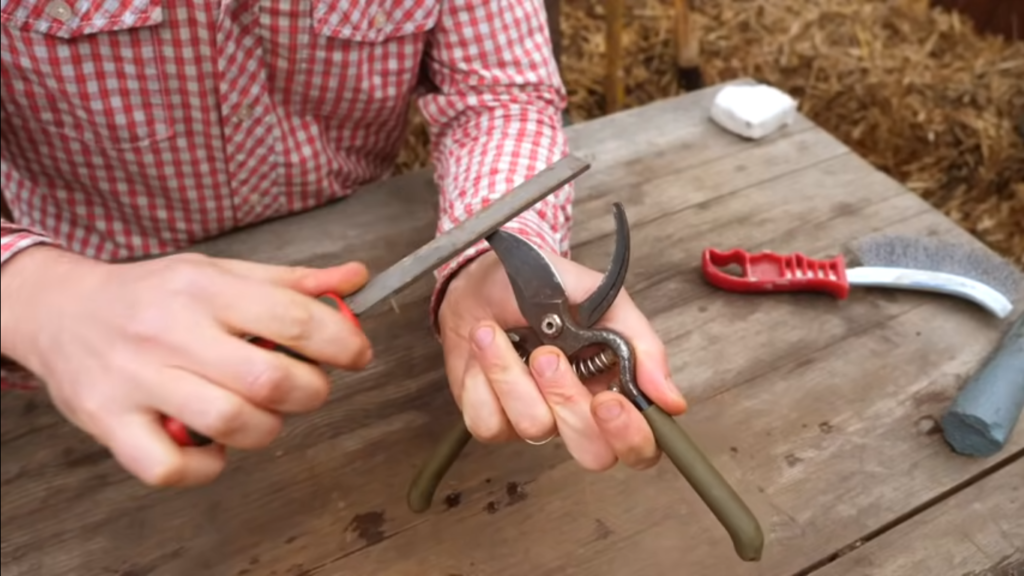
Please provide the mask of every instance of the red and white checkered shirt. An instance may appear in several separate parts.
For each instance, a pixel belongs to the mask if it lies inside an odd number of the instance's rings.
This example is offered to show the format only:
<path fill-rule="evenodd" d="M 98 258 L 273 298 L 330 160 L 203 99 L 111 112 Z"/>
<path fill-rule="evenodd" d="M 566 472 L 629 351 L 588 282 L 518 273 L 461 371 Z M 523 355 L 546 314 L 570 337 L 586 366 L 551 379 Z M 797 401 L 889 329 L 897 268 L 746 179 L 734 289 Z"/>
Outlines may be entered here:
<path fill-rule="evenodd" d="M 241 226 L 316 207 L 388 175 L 404 141 L 408 106 L 416 96 L 429 126 L 440 197 L 439 231 L 447 230 L 569 151 L 559 117 L 567 99 L 553 59 L 543 0 L 0 0 L 2 31 L 2 190 L 17 224 L 4 220 L 0 232 L 3 262 L 36 243 L 53 243 L 98 259 L 113 261 L 167 253 Z M 569 185 L 507 226 L 548 250 L 567 253 L 572 189 Z M 438 287 L 466 260 L 487 247 L 483 242 L 438 271 Z"/>

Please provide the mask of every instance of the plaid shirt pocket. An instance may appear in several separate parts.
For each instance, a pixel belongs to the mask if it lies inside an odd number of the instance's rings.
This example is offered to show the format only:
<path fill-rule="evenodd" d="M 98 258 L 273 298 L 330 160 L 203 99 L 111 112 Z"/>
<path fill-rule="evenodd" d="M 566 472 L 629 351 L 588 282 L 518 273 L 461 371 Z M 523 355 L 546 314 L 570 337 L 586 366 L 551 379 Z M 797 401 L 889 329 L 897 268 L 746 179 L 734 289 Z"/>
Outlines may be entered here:
<path fill-rule="evenodd" d="M 103 2 L 73 3 L 68 0 L 0 0 L 0 21 L 3 25 L 0 52 L 2 59 L 2 100 L 6 127 L 28 132 L 44 129 L 92 144 L 116 148 L 134 147 L 169 138 L 174 132 L 170 120 L 158 26 L 164 18 L 160 0 L 108 0 Z"/>
<path fill-rule="evenodd" d="M 300 51 L 293 96 L 297 112 L 316 116 L 343 118 L 361 125 L 389 125 L 397 117 L 405 118 L 410 97 L 419 80 L 420 65 L 428 34 L 437 23 L 441 7 L 440 0 L 312 0 L 311 16 Z"/>

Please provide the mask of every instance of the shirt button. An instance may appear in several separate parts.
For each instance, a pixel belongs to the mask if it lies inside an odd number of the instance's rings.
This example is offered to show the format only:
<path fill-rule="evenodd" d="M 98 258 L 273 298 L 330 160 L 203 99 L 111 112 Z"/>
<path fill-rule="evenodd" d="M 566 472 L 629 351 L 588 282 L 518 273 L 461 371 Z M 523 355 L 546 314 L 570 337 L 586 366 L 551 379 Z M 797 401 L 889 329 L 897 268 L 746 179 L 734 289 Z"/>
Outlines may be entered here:
<path fill-rule="evenodd" d="M 374 21 L 375 25 L 379 28 L 384 27 L 387 23 L 387 15 L 383 12 L 378 12 L 375 16 Z"/>
<path fill-rule="evenodd" d="M 46 11 L 48 15 L 62 22 L 67 22 L 73 15 L 71 8 L 68 4 L 61 0 L 56 0 L 48 4 Z"/>
<path fill-rule="evenodd" d="M 245 121 L 252 117 L 254 110 L 252 106 L 247 105 L 243 105 L 239 110 L 235 118 L 240 121 Z"/>

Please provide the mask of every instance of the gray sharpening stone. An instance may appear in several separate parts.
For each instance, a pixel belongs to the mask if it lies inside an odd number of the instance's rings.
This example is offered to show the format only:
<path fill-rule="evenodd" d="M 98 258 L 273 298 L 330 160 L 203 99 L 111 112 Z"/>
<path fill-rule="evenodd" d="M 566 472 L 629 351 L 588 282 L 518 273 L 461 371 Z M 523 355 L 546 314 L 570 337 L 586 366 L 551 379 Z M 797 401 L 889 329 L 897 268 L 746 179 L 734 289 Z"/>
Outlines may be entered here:
<path fill-rule="evenodd" d="M 968 456 L 985 457 L 998 453 L 1006 444 L 1024 409 L 1024 315 L 1021 315 L 1012 325 L 997 348 L 965 385 L 941 420 L 941 427 L 946 440 L 956 453 Z"/>

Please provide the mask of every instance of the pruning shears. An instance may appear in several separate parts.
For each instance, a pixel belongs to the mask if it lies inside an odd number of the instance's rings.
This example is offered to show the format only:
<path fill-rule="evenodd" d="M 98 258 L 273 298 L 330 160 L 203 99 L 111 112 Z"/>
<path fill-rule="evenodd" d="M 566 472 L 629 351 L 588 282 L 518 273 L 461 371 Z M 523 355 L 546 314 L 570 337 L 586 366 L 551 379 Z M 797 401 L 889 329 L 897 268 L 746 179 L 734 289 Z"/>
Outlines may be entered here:
<path fill-rule="evenodd" d="M 743 501 L 676 420 L 651 401 L 639 387 L 636 376 L 635 351 L 627 340 L 616 331 L 594 327 L 615 300 L 624 283 L 628 267 L 630 252 L 629 228 L 623 207 L 617 203 L 613 206 L 616 223 L 616 240 L 613 258 L 598 288 L 579 305 L 572 305 L 555 267 L 542 251 L 522 238 L 503 230 L 496 230 L 486 239 L 504 266 L 521 313 L 529 325 L 507 331 L 524 360 L 540 345 L 556 346 L 571 359 L 578 375 L 588 377 L 617 367 L 617 381 L 612 388 L 626 397 L 645 417 L 659 446 L 719 520 L 731 537 L 738 556 L 745 561 L 759 561 L 765 540 L 759 522 Z M 471 435 L 461 420 L 445 436 L 410 485 L 407 501 L 413 512 L 422 512 L 428 509 L 441 480 L 471 439 Z M 602 352 L 582 357 L 583 352 L 596 346 L 602 348 Z"/>

